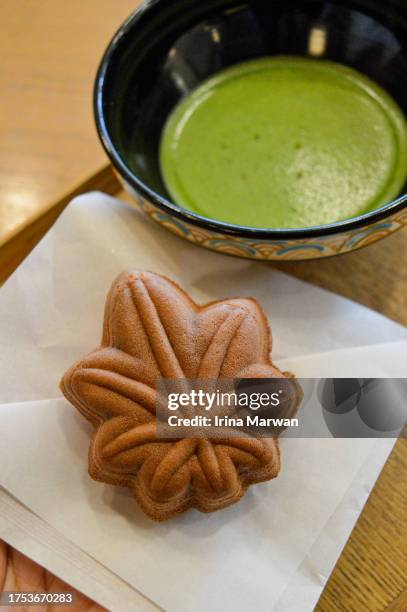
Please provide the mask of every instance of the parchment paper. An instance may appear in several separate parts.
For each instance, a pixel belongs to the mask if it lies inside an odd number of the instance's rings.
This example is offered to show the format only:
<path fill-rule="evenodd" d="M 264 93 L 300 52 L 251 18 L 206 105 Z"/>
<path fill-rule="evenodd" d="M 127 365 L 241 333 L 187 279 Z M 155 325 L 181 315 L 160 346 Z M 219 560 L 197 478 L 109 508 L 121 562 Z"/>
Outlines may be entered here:
<path fill-rule="evenodd" d="M 196 301 L 205 301 L 235 295 L 249 295 L 261 300 L 273 327 L 275 361 L 281 364 L 301 364 L 301 376 L 341 376 L 339 350 L 347 351 L 346 364 L 354 376 L 387 376 L 389 359 L 399 361 L 407 335 L 405 328 L 361 306 L 272 270 L 267 264 L 245 261 L 208 252 L 169 234 L 134 211 L 101 194 L 89 194 L 76 200 L 0 292 L 1 350 L 0 421 L 0 484 L 67 540 L 163 608 L 176 611 L 231 610 L 305 610 L 312 609 L 394 441 L 390 440 L 284 440 L 282 446 L 283 469 L 278 480 L 253 487 L 238 505 L 209 516 L 192 511 L 165 524 L 155 525 L 139 511 L 128 492 L 91 481 L 85 472 L 90 427 L 58 393 L 57 384 L 66 367 L 99 343 L 105 295 L 114 276 L 124 268 L 137 267 L 167 274 L 191 292 Z"/>

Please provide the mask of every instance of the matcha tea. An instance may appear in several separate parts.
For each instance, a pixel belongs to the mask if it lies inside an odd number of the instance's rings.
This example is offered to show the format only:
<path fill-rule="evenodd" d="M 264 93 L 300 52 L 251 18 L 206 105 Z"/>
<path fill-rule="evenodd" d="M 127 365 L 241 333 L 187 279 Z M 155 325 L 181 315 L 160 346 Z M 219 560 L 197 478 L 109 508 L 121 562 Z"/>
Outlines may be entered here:
<path fill-rule="evenodd" d="M 366 77 L 347 67 L 326 61 L 286 57 L 276 57 L 250 61 L 219 72 L 205 82 L 179 103 L 170 116 L 163 131 L 160 150 L 161 171 L 166 186 L 173 200 L 181 206 L 209 218 L 247 226 L 290 228 L 327 224 L 361 214 L 388 202 L 399 194 L 405 182 L 407 173 L 407 125 L 403 114 L 392 98 L 382 89 Z"/>

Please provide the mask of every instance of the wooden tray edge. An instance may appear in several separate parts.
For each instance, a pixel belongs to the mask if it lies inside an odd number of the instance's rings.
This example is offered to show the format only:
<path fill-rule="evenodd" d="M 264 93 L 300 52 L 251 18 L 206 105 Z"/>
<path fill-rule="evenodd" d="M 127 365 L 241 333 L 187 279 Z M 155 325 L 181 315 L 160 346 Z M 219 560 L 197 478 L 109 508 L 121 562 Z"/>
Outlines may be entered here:
<path fill-rule="evenodd" d="M 89 191 L 101 191 L 111 195 L 115 194 L 122 188 L 110 164 L 106 164 L 83 181 L 77 184 L 49 206 L 46 210 L 41 212 L 35 217 L 30 219 L 9 236 L 7 240 L 0 246 L 0 285 L 5 281 L 25 258 L 53 224 L 70 201 L 74 198 Z"/>

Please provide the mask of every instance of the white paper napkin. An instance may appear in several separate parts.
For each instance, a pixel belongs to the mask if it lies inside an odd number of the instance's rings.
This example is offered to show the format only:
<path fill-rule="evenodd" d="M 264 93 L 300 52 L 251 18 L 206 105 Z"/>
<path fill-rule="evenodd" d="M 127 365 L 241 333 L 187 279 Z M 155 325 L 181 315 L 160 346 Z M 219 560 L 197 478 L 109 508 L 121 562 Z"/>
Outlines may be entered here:
<path fill-rule="evenodd" d="M 347 349 L 363 372 L 352 371 L 353 376 L 387 375 L 386 360 L 400 354 L 407 332 L 403 327 L 363 307 L 273 270 L 266 264 L 245 261 L 205 251 L 163 231 L 136 212 L 101 194 L 90 194 L 77 199 L 0 292 L 0 375 L 0 401 L 9 402 L 0 407 L 1 465 L 0 484 L 70 542 L 160 606 L 177 612 L 213 609 L 246 610 L 249 606 L 258 610 L 285 609 L 312 609 L 366 498 L 393 444 L 388 440 L 283 440 L 283 470 L 278 480 L 253 487 L 239 505 L 207 516 L 194 511 L 159 526 L 141 514 L 128 492 L 91 481 L 85 471 L 90 428 L 65 400 L 58 399 L 57 383 L 67 366 L 99 344 L 105 295 L 114 276 L 124 268 L 137 267 L 167 274 L 188 290 L 200 302 L 237 294 L 259 298 L 273 326 L 275 360 L 302 364 L 301 376 L 307 376 L 306 359 L 310 359 L 309 374 L 343 376 L 335 351 Z M 335 365 L 327 375 L 327 357 L 317 355 L 329 350 Z M 375 373 L 366 370 L 365 363 L 375 364 Z M 317 373 L 319 365 L 325 364 L 325 374 Z M 387 343 L 387 350 L 373 345 Z"/>
<path fill-rule="evenodd" d="M 5 383 L 0 385 L 0 402 L 55 398 L 57 394 L 57 383 L 66 368 L 100 342 L 105 297 L 112 280 L 124 268 L 135 267 L 165 274 L 187 289 L 196 300 L 202 302 L 232 296 L 251 296 L 259 300 L 271 320 L 274 338 L 273 355 L 274 360 L 283 358 L 407 339 L 406 328 L 358 304 L 274 270 L 266 263 L 249 261 L 215 253 L 193 245 L 167 232 L 133 209 L 103 194 L 93 193 L 75 199 L 55 225 L 0 291 L 0 376 Z"/>

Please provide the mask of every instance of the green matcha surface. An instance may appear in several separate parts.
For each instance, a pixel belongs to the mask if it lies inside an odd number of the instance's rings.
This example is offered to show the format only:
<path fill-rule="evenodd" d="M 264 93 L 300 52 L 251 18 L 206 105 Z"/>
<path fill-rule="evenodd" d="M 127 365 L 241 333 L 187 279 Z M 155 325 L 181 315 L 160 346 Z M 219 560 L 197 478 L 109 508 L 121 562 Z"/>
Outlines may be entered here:
<path fill-rule="evenodd" d="M 277 228 L 306 227 L 325 224 L 356 216 L 385 204 L 401 192 L 407 176 L 407 124 L 401 110 L 388 94 L 369 79 L 350 68 L 326 61 L 287 57 L 274 57 L 250 61 L 222 71 L 206 81 L 178 104 L 170 115 L 164 128 L 160 146 L 160 161 L 163 180 L 172 199 L 181 206 L 209 218 L 247 226 Z"/>

